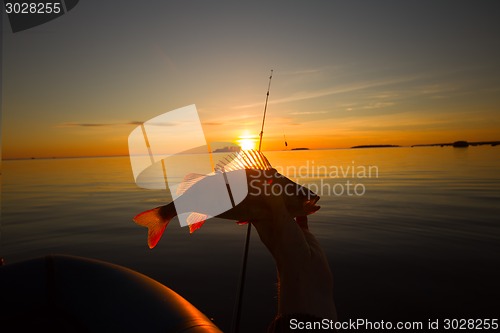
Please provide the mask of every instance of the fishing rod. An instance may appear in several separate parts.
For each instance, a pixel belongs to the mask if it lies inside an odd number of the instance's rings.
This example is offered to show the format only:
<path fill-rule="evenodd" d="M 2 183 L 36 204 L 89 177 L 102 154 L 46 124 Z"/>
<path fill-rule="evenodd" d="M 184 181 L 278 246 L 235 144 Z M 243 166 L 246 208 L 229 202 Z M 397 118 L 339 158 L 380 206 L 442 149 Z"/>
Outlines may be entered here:
<path fill-rule="evenodd" d="M 241 317 L 242 301 L 244 292 L 244 288 L 246 273 L 246 268 L 247 264 L 249 247 L 251 231 L 251 224 L 249 221 L 247 229 L 241 270 L 240 279 L 237 296 L 235 303 L 235 307 L 233 315 L 233 319 L 231 332 L 236 333 L 238 332 Z M 261 147 L 266 114 L 269 95 L 273 71 L 271 68 L 271 73 L 269 78 L 269 82 L 267 91 L 265 104 L 260 135 L 258 152 L 261 152 Z"/>
<path fill-rule="evenodd" d="M 259 147 L 258 151 L 261 152 L 261 147 L 263 135 L 263 131 L 265 123 L 266 114 L 268 101 L 271 83 L 273 71 L 271 68 L 271 73 L 269 79 L 268 89 L 267 91 L 265 104 L 263 117 L 260 135 L 259 143 Z"/>

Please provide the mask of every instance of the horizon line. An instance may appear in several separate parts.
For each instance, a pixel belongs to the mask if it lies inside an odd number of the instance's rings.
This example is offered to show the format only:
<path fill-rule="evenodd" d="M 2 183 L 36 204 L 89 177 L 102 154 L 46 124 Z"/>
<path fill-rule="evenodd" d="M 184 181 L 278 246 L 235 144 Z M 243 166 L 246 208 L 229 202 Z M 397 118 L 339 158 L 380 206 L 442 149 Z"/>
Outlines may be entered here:
<path fill-rule="evenodd" d="M 307 148 L 307 150 L 320 150 L 355 149 L 360 146 L 364 146 L 367 148 L 404 148 L 423 147 L 447 145 L 452 145 L 454 142 L 448 142 L 446 143 L 415 144 L 409 145 L 403 145 L 381 144 L 366 144 L 347 147 L 339 147 L 317 148 Z M 11 157 L 7 158 L 1 157 L 0 161 L 21 160 L 39 160 L 62 159 L 90 158 L 100 158 L 123 157 L 129 156 L 129 154 L 119 154 L 117 155 L 92 155 L 70 156 L 52 156 L 38 157 L 34 156 L 28 157 Z M 500 140 L 469 142 L 465 140 L 457 140 L 460 141 L 465 141 L 472 145 L 486 145 L 491 144 L 500 145 Z M 276 149 L 272 150 L 265 150 L 265 152 L 282 151 L 295 151 L 292 149 Z"/>

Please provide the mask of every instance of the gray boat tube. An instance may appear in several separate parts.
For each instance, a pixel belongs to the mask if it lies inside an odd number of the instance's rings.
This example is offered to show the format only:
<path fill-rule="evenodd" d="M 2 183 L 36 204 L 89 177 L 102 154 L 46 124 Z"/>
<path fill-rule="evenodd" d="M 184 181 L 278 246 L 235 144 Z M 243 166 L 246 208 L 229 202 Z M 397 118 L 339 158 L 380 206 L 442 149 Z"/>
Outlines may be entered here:
<path fill-rule="evenodd" d="M 17 263 L 0 266 L 0 331 L 5 333 L 10 332 L 36 331 L 57 332 L 140 332 L 187 333 L 218 333 L 223 332 L 203 314 L 185 299 L 164 285 L 144 275 L 124 267 L 96 260 L 70 256 L 53 255 Z"/>

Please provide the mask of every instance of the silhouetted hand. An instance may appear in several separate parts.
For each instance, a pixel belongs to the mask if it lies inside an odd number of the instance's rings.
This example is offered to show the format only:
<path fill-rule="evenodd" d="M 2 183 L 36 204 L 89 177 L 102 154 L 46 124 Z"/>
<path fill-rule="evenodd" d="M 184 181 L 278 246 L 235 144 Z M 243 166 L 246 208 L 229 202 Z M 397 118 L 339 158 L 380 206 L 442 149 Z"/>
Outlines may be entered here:
<path fill-rule="evenodd" d="M 265 196 L 265 208 L 258 218 L 252 221 L 262 241 L 269 250 L 274 258 L 277 266 L 279 291 L 278 315 L 306 314 L 319 318 L 326 318 L 336 320 L 336 312 L 333 297 L 333 279 L 326 256 L 318 241 L 308 229 L 307 216 L 294 218 L 290 216 L 281 197 L 277 196 Z"/>

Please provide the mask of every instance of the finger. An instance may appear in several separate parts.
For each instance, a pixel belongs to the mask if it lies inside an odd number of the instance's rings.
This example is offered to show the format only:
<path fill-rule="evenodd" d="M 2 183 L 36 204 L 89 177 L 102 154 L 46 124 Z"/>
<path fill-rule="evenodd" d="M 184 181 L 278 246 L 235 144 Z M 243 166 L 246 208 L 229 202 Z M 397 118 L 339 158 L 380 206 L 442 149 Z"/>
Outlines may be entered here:
<path fill-rule="evenodd" d="M 301 228 L 301 229 L 308 230 L 308 220 L 307 216 L 297 216 L 295 219 L 297 223 Z"/>

